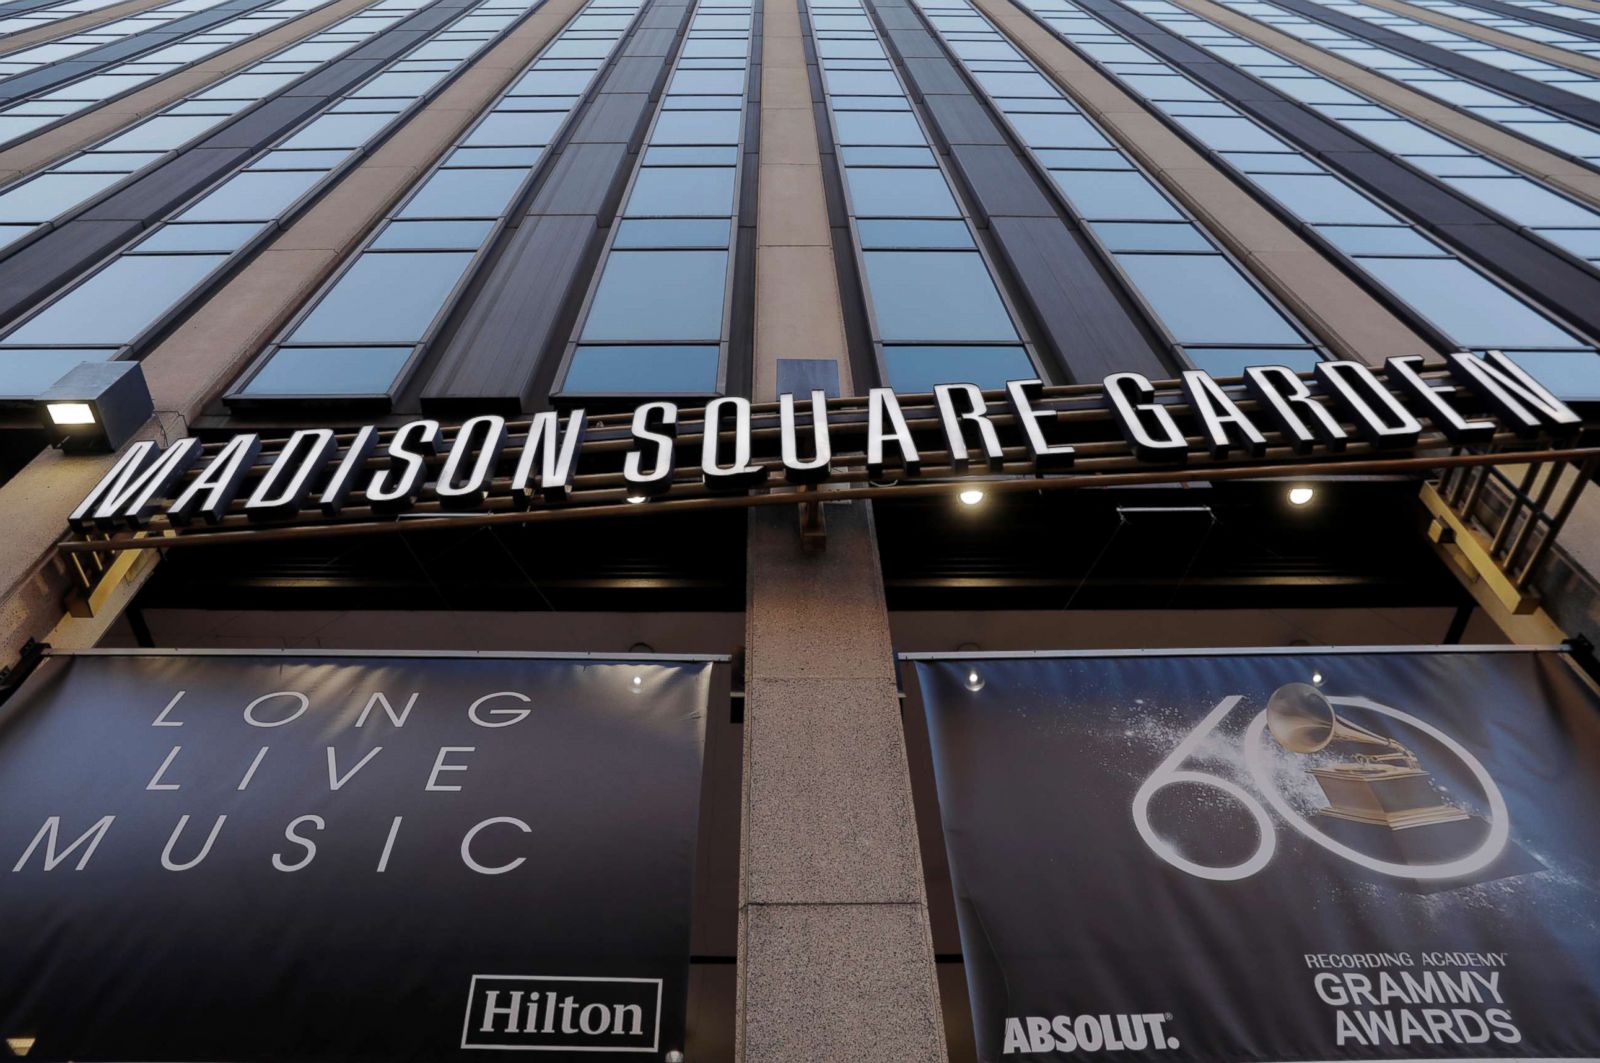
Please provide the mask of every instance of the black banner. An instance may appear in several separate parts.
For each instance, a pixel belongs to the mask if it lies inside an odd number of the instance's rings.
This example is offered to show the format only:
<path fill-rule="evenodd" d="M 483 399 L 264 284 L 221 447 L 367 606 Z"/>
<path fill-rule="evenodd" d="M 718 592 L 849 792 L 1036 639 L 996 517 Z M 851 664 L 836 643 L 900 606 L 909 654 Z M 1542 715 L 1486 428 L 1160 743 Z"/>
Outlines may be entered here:
<path fill-rule="evenodd" d="M 1600 1057 L 1600 698 L 1556 652 L 1376 652 L 1370 653 L 1005 658 L 918 662 L 980 1057 L 1256 1060 Z"/>
<path fill-rule="evenodd" d="M 506 1050 L 540 1051 L 539 1059 L 659 1059 L 682 1047 L 702 745 L 713 667 L 704 661 L 156 655 L 49 658 L 0 714 L 0 1052 L 48 1060 L 426 1060 L 503 1057 Z"/>

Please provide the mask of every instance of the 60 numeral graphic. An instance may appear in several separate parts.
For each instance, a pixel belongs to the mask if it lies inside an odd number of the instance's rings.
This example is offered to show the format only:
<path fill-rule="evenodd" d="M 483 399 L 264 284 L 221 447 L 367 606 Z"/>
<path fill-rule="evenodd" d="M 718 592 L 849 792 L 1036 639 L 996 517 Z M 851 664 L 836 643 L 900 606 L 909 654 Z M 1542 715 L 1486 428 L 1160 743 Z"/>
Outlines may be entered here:
<path fill-rule="evenodd" d="M 1329 697 L 1330 704 L 1348 706 L 1399 719 L 1439 742 L 1462 762 L 1479 784 L 1489 805 L 1488 832 L 1478 847 L 1462 857 L 1434 864 L 1406 864 L 1382 860 L 1337 841 L 1314 826 L 1311 819 L 1292 808 L 1275 786 L 1263 740 L 1267 714 L 1261 712 L 1250 722 L 1243 736 L 1243 759 L 1260 797 L 1226 777 L 1181 767 L 1198 746 L 1244 699 L 1238 694 L 1223 699 L 1172 751 L 1137 789 L 1130 809 L 1141 840 L 1162 860 L 1193 876 L 1219 882 L 1246 879 L 1264 869 L 1277 851 L 1276 827 L 1267 806 L 1307 839 L 1345 860 L 1383 875 L 1422 880 L 1457 878 L 1483 869 L 1502 853 L 1509 839 L 1509 817 L 1504 798 L 1488 772 L 1472 753 L 1442 730 L 1409 714 L 1362 697 Z M 1183 855 L 1176 846 L 1155 832 L 1148 809 L 1152 798 L 1165 787 L 1183 783 L 1210 787 L 1236 800 L 1255 820 L 1259 839 L 1256 850 L 1239 864 L 1219 866 L 1201 864 Z"/>

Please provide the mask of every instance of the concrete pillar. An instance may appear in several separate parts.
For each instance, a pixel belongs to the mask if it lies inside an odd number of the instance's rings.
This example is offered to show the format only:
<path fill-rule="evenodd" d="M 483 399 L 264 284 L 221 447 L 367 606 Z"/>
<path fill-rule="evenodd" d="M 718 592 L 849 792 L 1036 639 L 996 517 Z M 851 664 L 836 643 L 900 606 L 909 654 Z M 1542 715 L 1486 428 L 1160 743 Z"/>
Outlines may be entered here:
<path fill-rule="evenodd" d="M 802 552 L 797 511 L 788 507 L 752 510 L 749 520 L 745 752 L 743 777 L 737 1037 L 738 1059 L 763 1063 L 945 1059 L 942 1019 L 884 597 L 869 505 L 826 504 L 827 542 L 822 552 Z M 754 398 L 774 399 L 784 367 L 835 367 L 844 392 L 851 387 L 813 107 L 796 0 L 764 0 Z"/>
<path fill-rule="evenodd" d="M 752 511 L 750 525 L 746 708 L 740 911 L 738 1059 L 764 1063 L 837 1061 L 929 1061 L 946 1059 L 933 952 L 883 590 L 869 507 L 859 503 L 827 505 L 827 549 L 811 554 L 800 549 L 796 512 L 786 507 Z"/>

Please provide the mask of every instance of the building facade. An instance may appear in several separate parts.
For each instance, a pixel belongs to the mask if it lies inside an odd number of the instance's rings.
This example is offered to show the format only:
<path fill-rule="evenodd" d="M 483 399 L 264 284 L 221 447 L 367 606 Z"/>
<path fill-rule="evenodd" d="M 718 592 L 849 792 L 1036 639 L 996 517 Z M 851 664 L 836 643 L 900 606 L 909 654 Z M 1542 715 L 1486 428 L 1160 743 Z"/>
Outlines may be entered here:
<path fill-rule="evenodd" d="M 106 659 L 208 661 L 578 660 L 706 664 L 690 809 L 681 994 L 656 998 L 657 1040 L 597 1049 L 679 1060 L 969 1060 L 1100 1051 L 1200 1059 L 1425 1058 L 1522 1052 L 1490 1034 L 1392 1043 L 1390 1054 L 1199 1039 L 1194 1017 L 1163 1003 L 1107 1011 L 1105 1035 L 996 1007 L 992 984 L 1024 970 L 973 952 L 977 880 L 952 729 L 935 664 L 999 699 L 1017 662 L 1164 659 L 1169 650 L 1289 655 L 1331 693 L 1355 648 L 1457 661 L 1461 646 L 1544 649 L 1587 691 L 1600 624 L 1600 506 L 1592 425 L 1600 402 L 1600 1 L 1564 0 L 5 0 L 0 12 L 0 653 L 12 713 L 37 712 L 51 675 Z M 9 1052 L 37 1058 L 218 1058 L 216 1041 L 117 1040 L 117 1021 L 86 1035 L 49 981 L 0 1007 Z M 57 847 L 19 819 L 13 885 L 49 914 Z M 431 1048 L 322 1049 L 313 1022 L 295 1049 L 239 1046 L 236 1058 L 440 1058 Z M 1043 840 L 1006 877 L 1115 875 Z M 505 997 L 473 997 L 459 1051 L 541 1047 L 533 1011 L 514 1046 L 472 1042 Z M 1600 1055 L 1592 1017 L 1543 1041 L 1522 1022 L 1533 1056 Z M 1600 1014 L 1600 979 L 1551 962 L 1577 1013 Z M 1067 946 L 1078 964 L 1164 961 L 1107 939 Z M 1595 778 L 1597 722 L 1568 719 L 1577 779 Z M 563 945 L 572 967 L 476 975 L 578 978 L 592 933 Z M 615 828 L 651 801 L 636 794 L 588 829 L 588 844 Z M 174 759 L 133 789 L 160 801 L 186 761 Z M 594 742 L 570 755 L 596 777 L 619 769 Z M 75 948 L 46 940 L 25 954 L 42 971 Z M 116 976 L 84 1007 L 115 1015 Z M 623 995 L 605 1012 L 613 1036 L 636 1004 Z M 331 790 L 355 774 L 328 744 Z M 1584 893 L 1571 918 L 1592 928 L 1600 912 Z M 1394 946 L 1479 949 L 1462 936 Z M 1045 768 L 1023 742 L 1015 779 Z"/>

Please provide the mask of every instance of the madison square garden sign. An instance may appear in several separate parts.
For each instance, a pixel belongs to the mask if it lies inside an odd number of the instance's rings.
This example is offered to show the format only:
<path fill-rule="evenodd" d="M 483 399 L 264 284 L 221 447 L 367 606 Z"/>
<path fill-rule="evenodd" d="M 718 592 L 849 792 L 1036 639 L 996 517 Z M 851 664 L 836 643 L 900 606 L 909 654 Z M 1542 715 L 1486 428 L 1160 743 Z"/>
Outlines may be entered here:
<path fill-rule="evenodd" d="M 40 1060 L 434 1060 L 528 1051 L 550 1058 L 662 1058 L 683 1048 L 706 717 L 726 691 L 726 668 L 708 659 L 102 652 L 49 657 L 0 711 L 0 1044 Z M 1302 655 L 1267 653 L 917 660 L 981 1058 L 1284 1060 L 1600 1056 L 1600 717 L 1594 692 L 1558 653 L 1417 651 Z M 695 411 L 648 401 L 626 413 L 473 417 L 449 431 L 433 420 L 132 446 L 77 508 L 63 553 L 138 551 L 275 536 L 344 534 L 655 511 L 687 505 L 790 504 L 934 489 L 980 475 L 1002 490 L 1274 474 L 1302 462 L 1351 472 L 1516 460 L 1592 460 L 1581 418 L 1503 356 L 1461 354 L 1440 370 L 1400 357 L 1380 369 L 1327 361 L 1312 376 L 1261 366 L 1226 384 L 1197 372 L 1158 386 L 1133 373 L 1073 387 L 943 385 L 930 396 L 785 396 L 767 407 L 729 396 Z"/>

